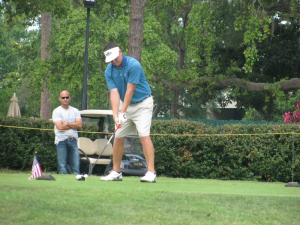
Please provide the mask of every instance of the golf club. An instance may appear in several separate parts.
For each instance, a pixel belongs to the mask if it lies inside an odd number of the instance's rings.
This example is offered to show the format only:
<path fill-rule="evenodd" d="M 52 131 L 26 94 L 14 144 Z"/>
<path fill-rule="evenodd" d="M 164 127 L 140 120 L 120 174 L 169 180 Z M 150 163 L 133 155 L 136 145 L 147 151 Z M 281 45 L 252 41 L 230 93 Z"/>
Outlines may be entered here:
<path fill-rule="evenodd" d="M 91 172 L 91 170 L 92 172 L 95 165 L 96 165 L 100 157 L 101 157 L 107 146 L 108 145 L 115 134 L 115 133 L 119 128 L 121 125 L 120 123 L 117 127 L 116 125 L 116 128 L 114 132 L 111 136 L 107 143 L 104 147 L 102 151 L 99 155 L 96 161 L 92 167 L 90 169 L 88 174 L 82 175 L 77 175 L 76 178 L 78 181 L 86 181 Z"/>

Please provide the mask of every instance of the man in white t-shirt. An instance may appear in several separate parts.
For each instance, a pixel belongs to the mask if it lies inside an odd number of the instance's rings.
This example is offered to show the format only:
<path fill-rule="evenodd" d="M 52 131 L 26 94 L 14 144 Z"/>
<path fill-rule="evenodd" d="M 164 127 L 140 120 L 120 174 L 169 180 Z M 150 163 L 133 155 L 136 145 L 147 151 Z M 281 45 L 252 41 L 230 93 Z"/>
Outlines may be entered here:
<path fill-rule="evenodd" d="M 59 102 L 61 102 L 61 106 L 57 107 L 53 112 L 52 116 L 55 132 L 55 142 L 57 151 L 58 167 L 58 172 L 61 174 L 68 174 L 67 165 L 69 164 L 72 174 L 80 174 L 80 161 L 79 152 L 77 144 L 78 134 L 76 130 L 82 128 L 82 122 L 80 113 L 77 109 L 69 105 L 71 98 L 68 91 L 64 90 L 60 92 Z"/>

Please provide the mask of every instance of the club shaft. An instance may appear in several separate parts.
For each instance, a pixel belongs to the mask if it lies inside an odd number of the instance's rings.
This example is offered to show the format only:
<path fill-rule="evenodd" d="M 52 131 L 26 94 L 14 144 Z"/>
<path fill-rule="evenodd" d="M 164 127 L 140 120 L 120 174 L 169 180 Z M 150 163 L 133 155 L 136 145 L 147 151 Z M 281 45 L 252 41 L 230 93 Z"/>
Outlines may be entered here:
<path fill-rule="evenodd" d="M 111 141 L 114 136 L 116 131 L 119 129 L 120 125 L 120 123 L 116 128 L 114 132 L 111 136 L 110 138 L 104 147 L 102 151 L 99 155 L 96 161 L 92 167 L 93 168 L 90 168 L 88 175 L 89 176 L 94 167 L 97 163 L 100 157 L 101 157 L 107 146 Z"/>

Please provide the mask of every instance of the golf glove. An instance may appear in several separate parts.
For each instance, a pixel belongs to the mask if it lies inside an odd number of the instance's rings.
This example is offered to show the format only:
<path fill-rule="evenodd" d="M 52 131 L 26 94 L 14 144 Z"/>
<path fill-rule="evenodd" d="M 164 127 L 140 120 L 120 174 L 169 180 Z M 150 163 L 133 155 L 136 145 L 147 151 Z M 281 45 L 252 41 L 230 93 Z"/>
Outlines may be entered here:
<path fill-rule="evenodd" d="M 127 119 L 126 113 L 119 113 L 119 124 L 124 124 Z"/>

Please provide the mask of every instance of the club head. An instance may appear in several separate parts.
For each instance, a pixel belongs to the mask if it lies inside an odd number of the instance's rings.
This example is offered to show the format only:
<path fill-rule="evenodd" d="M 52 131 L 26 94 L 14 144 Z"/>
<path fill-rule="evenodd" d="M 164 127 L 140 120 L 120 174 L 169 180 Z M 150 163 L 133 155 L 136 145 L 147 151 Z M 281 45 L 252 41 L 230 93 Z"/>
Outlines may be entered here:
<path fill-rule="evenodd" d="M 86 174 L 84 175 L 78 175 L 76 176 L 76 180 L 81 181 L 86 181 L 88 177 L 88 175 Z"/>

